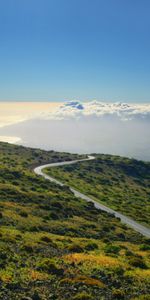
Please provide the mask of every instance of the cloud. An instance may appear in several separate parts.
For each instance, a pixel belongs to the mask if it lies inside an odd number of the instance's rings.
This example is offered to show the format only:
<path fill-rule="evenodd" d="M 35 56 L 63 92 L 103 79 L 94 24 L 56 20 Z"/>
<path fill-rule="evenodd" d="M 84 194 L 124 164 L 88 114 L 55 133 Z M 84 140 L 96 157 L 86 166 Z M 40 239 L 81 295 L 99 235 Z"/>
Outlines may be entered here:
<path fill-rule="evenodd" d="M 150 160 L 150 132 L 149 127 L 150 123 L 150 105 L 142 104 L 109 103 L 104 103 L 96 101 L 86 102 L 72 101 L 57 105 L 53 111 L 49 105 L 47 105 L 45 111 L 42 106 L 39 114 L 36 110 L 37 114 L 33 113 L 33 117 L 23 122 L 0 128 L 0 140 L 9 136 L 9 142 L 13 137 L 13 141 L 26 146 L 35 147 L 50 150 L 50 149 L 62 151 L 84 153 L 107 153 L 133 157 L 146 160 Z M 14 137 L 18 137 L 22 141 L 14 140 Z"/>
<path fill-rule="evenodd" d="M 64 103 L 57 108 L 54 112 L 44 113 L 41 117 L 41 118 L 48 119 L 54 119 L 58 120 L 69 119 L 80 119 L 89 117 L 92 118 L 96 117 L 97 118 L 108 117 L 115 118 L 119 119 L 123 121 L 127 121 L 135 119 L 150 119 L 150 104 L 130 104 L 118 102 L 116 103 L 108 103 L 96 101 L 86 102 L 74 101 L 70 101 L 65 103 Z"/>
<path fill-rule="evenodd" d="M 83 110 L 84 108 L 83 104 L 82 104 L 78 101 L 70 101 L 64 104 L 65 107 L 71 107 L 79 110 Z M 63 106 L 62 107 L 63 109 Z"/>

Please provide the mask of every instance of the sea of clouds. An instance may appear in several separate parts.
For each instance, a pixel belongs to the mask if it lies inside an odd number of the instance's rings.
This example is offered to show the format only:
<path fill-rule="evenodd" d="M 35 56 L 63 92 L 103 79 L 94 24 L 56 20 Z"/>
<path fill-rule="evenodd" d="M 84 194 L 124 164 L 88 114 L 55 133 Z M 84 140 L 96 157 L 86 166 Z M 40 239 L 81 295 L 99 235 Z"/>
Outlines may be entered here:
<path fill-rule="evenodd" d="M 70 101 L 58 105 L 55 110 L 51 111 L 52 110 L 43 111 L 29 118 L 25 121 L 0 128 L 0 136 L 16 137 L 20 139 L 18 143 L 28 146 L 63 151 L 83 153 L 107 153 L 121 155 L 146 160 L 150 160 L 150 104 L 107 103 L 96 101 L 85 102 L 75 101 Z"/>
<path fill-rule="evenodd" d="M 69 119 L 73 118 L 78 120 L 84 117 L 88 118 L 89 117 L 97 118 L 106 117 L 115 117 L 123 121 L 137 119 L 146 119 L 150 118 L 150 104 L 130 104 L 118 102 L 116 103 L 106 103 L 97 101 L 85 102 L 85 103 L 77 101 L 70 101 L 66 103 L 64 103 L 52 113 L 46 113 L 40 116 L 43 118 L 48 119 L 56 119 L 58 120 Z"/>

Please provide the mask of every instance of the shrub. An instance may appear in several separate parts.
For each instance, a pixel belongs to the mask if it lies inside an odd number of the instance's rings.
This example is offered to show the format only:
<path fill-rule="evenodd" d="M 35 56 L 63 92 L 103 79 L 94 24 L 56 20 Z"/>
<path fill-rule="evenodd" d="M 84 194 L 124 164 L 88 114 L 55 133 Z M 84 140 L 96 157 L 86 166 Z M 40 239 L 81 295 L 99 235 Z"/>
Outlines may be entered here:
<path fill-rule="evenodd" d="M 119 299 L 117 300 L 124 299 L 125 299 L 125 295 L 124 291 L 123 291 L 119 289 L 114 289 L 112 292 L 112 298 L 116 300 Z"/>
<path fill-rule="evenodd" d="M 7 259 L 7 253 L 2 251 L 1 253 L 0 251 L 0 259 L 5 260 Z"/>
<path fill-rule="evenodd" d="M 21 211 L 20 214 L 20 216 L 25 217 L 25 218 L 29 216 L 28 215 L 27 212 L 23 211 Z"/>
<path fill-rule="evenodd" d="M 50 217 L 50 218 L 54 220 L 58 220 L 60 218 L 59 215 L 53 212 L 51 212 Z"/>
<path fill-rule="evenodd" d="M 150 245 L 143 244 L 140 246 L 140 250 L 145 251 L 150 250 Z"/>
<path fill-rule="evenodd" d="M 110 239 L 106 237 L 104 237 L 103 240 L 104 243 L 110 243 Z"/>
<path fill-rule="evenodd" d="M 120 266 L 118 266 L 115 270 L 116 274 L 120 276 L 123 276 L 124 272 L 124 269 Z"/>
<path fill-rule="evenodd" d="M 38 264 L 37 269 L 40 270 L 44 271 L 50 274 L 57 275 L 63 275 L 64 271 L 62 268 L 58 268 L 55 263 L 51 260 L 46 258 L 47 259 L 44 259 Z"/>
<path fill-rule="evenodd" d="M 119 240 L 124 241 L 126 240 L 124 239 L 126 239 L 124 234 L 123 233 L 119 233 L 118 236 Z"/>
<path fill-rule="evenodd" d="M 82 292 L 80 293 L 79 293 L 72 298 L 75 300 L 91 300 L 94 298 L 89 294 L 85 293 L 87 292 Z"/>
<path fill-rule="evenodd" d="M 125 255 L 128 256 L 134 256 L 134 253 L 132 251 L 128 250 L 126 250 Z"/>
<path fill-rule="evenodd" d="M 43 241 L 47 243 L 52 243 L 52 240 L 47 236 L 43 236 L 42 238 L 41 236 L 41 241 Z"/>
<path fill-rule="evenodd" d="M 89 242 L 85 247 L 86 250 L 88 251 L 92 251 L 93 250 L 98 249 L 98 245 L 97 244 L 93 242 Z"/>
<path fill-rule="evenodd" d="M 84 250 L 80 245 L 76 244 L 71 244 L 73 245 L 68 246 L 68 250 L 71 252 L 79 253 L 84 252 Z"/>
<path fill-rule="evenodd" d="M 106 254 L 118 254 L 121 249 L 120 246 L 114 245 L 109 244 L 111 245 L 106 245 L 104 250 Z"/>
<path fill-rule="evenodd" d="M 41 296 L 40 298 L 38 291 L 34 291 L 34 293 L 32 297 L 33 300 L 41 300 Z"/>
<path fill-rule="evenodd" d="M 145 263 L 141 257 L 131 257 L 129 260 L 129 264 L 133 266 L 134 267 L 145 269 L 147 269 L 147 267 Z"/>
<path fill-rule="evenodd" d="M 21 234 L 17 234 L 16 237 L 17 240 L 21 240 L 22 238 Z"/>
<path fill-rule="evenodd" d="M 21 250 L 26 251 L 24 252 L 32 253 L 33 251 L 33 247 L 29 245 L 25 245 L 23 246 L 22 246 Z"/>

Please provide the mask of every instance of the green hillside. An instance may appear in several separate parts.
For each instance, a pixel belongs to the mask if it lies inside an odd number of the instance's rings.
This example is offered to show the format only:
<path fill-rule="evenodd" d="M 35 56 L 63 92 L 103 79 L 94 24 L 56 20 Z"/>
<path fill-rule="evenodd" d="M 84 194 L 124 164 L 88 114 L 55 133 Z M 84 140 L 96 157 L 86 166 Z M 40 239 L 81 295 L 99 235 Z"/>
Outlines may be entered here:
<path fill-rule="evenodd" d="M 87 203 L 80 199 L 75 198 L 67 186 L 60 187 L 34 174 L 33 167 L 40 164 L 77 158 L 78 156 L 67 153 L 63 153 L 26 148 L 5 143 L 0 143 L 0 269 L 0 299 L 11 300 L 45 300 L 50 299 L 67 300 L 134 299 L 149 299 L 150 277 L 150 241 L 121 223 L 112 215 L 95 209 L 92 203 Z M 85 175 L 93 180 L 94 168 L 90 162 L 71 167 L 80 169 L 80 173 L 90 166 Z M 92 184 L 84 179 L 84 188 L 88 189 Z M 62 170 L 65 177 L 71 172 Z M 72 170 L 72 177 L 71 182 L 75 182 Z"/>
<path fill-rule="evenodd" d="M 77 164 L 48 169 L 46 172 L 57 178 L 59 178 L 64 182 L 74 187 L 111 208 L 133 218 L 137 221 L 142 223 L 146 226 L 150 226 L 150 163 L 117 156 L 105 155 L 96 155 L 96 160 L 82 162 Z"/>

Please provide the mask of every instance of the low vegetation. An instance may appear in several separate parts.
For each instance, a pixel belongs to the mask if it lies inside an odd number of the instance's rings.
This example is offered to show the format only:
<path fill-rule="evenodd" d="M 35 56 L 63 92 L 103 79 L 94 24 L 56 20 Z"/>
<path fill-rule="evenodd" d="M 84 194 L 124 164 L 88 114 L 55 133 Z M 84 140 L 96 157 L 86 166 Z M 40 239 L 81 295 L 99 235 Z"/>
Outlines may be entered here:
<path fill-rule="evenodd" d="M 95 155 L 96 159 L 95 160 L 82 162 L 74 165 L 68 165 L 55 168 L 47 169 L 46 172 L 57 178 L 59 178 L 65 183 L 74 187 L 95 199 L 103 204 L 132 218 L 146 226 L 150 226 L 150 163 L 117 156 L 105 155 Z"/>
<path fill-rule="evenodd" d="M 77 158 L 77 156 L 66 153 L 48 152 L 40 150 L 25 148 L 4 143 L 0 143 L 0 226 L 0 299 L 10 300 L 45 300 L 49 299 L 68 300 L 130 299 L 148 299 L 150 284 L 150 240 L 131 230 L 112 215 L 95 209 L 92 203 L 87 203 L 80 199 L 75 198 L 72 192 L 65 185 L 63 188 L 40 177 L 35 175 L 32 170 L 34 166 L 59 160 L 67 160 Z"/>

